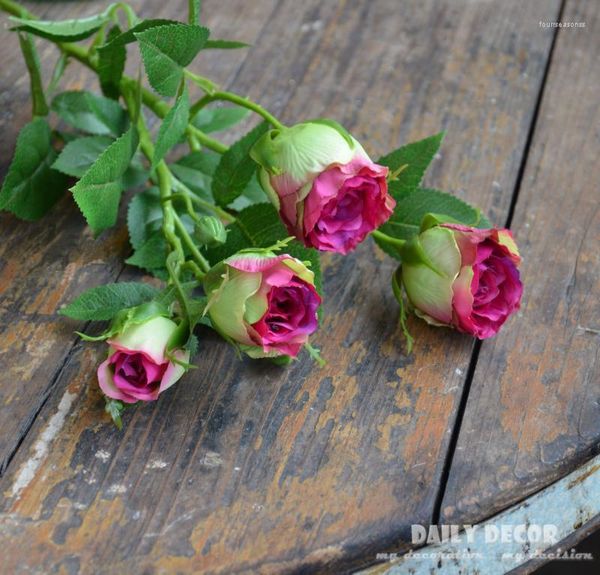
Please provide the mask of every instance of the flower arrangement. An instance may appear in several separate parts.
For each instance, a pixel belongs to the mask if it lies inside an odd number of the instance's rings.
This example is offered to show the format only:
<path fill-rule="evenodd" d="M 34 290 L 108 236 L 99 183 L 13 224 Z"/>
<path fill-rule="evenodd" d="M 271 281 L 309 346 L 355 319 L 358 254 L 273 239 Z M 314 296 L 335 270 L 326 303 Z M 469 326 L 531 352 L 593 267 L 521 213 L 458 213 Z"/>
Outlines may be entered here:
<path fill-rule="evenodd" d="M 399 265 L 390 280 L 410 354 L 413 343 L 405 322 L 408 309 L 432 325 L 451 327 L 480 339 L 493 336 L 518 308 L 522 293 L 517 246 L 508 230 L 495 228 L 478 210 L 446 192 L 421 187 L 422 177 L 440 147 L 443 133 L 407 144 L 373 161 L 359 141 L 333 119 L 311 119 L 288 127 L 255 101 L 225 90 L 187 67 L 202 51 L 245 49 L 243 42 L 210 38 L 210 31 L 200 23 L 200 0 L 190 0 L 187 21 L 140 19 L 126 2 L 113 3 L 99 14 L 78 20 L 40 21 L 13 0 L 0 0 L 0 9 L 10 14 L 30 76 L 33 119 L 20 130 L 12 162 L 0 190 L 0 208 L 28 221 L 46 215 L 68 189 L 95 236 L 115 225 L 121 204 L 128 196 L 127 225 L 133 254 L 125 261 L 164 282 L 162 290 L 147 282 L 125 282 L 97 286 L 81 294 L 60 312 L 76 320 L 109 321 L 108 327 L 98 336 L 80 334 L 86 341 L 106 341 L 108 354 L 97 370 L 98 383 L 106 399 L 106 410 L 119 427 L 123 409 L 140 401 L 154 401 L 192 367 L 199 345 L 194 329 L 202 321 L 245 355 L 287 364 L 306 350 L 319 364 L 323 361 L 309 340 L 319 325 L 321 300 L 320 251 L 348 254 L 369 236 Z M 98 77 L 101 93 L 59 90 L 64 70 L 71 61 L 83 65 Z M 49 85 L 43 85 L 35 38 L 53 42 L 59 52 Z M 252 112 L 262 121 L 229 147 L 213 135 L 231 128 Z M 139 50 L 142 64 L 137 79 L 124 74 L 128 51 Z"/>

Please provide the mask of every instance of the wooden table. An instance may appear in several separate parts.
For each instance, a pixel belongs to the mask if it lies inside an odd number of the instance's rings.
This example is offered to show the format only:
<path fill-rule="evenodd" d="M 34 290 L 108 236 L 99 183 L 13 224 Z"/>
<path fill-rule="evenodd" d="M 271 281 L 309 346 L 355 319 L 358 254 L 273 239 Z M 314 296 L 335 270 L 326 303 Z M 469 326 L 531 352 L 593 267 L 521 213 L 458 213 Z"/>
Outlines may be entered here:
<path fill-rule="evenodd" d="M 208 331 L 202 332 L 199 366 L 157 402 L 127 412 L 122 433 L 106 420 L 94 372 L 105 348 L 79 342 L 73 332 L 85 326 L 56 316 L 57 308 L 87 287 L 133 275 L 121 262 L 130 249 L 122 226 L 94 241 L 69 197 L 40 223 L 28 224 L 2 214 L 0 252 L 0 436 L 2 573 L 222 573 L 339 572 L 374 563 L 377 552 L 409 549 L 411 523 L 477 523 L 557 480 L 598 452 L 600 437 L 600 190 L 600 43 L 598 2 L 588 0 L 443 0 L 206 0 L 203 14 L 215 37 L 238 38 L 253 45 L 248 51 L 206 53 L 193 65 L 229 88 L 260 101 L 288 122 L 327 115 L 345 124 L 375 157 L 406 142 L 446 130 L 447 138 L 425 181 L 481 206 L 493 222 L 513 228 L 524 257 L 522 272 L 526 288 L 522 309 L 495 339 L 479 344 L 465 336 L 410 320 L 417 344 L 409 356 L 395 321 L 397 307 L 388 284 L 394 265 L 368 240 L 351 257 L 324 257 L 325 321 L 314 341 L 329 362 L 320 370 L 305 356 L 289 369 L 238 359 L 231 348 Z M 28 86 L 15 35 L 1 29 L 0 176 L 6 172 L 19 128 L 29 119 Z M 63 18 L 97 11 L 104 1 L 27 3 L 40 16 Z M 186 1 L 134 0 L 142 16 L 185 18 Z M 91 85 L 87 73 L 74 63 L 68 73 L 71 88 Z M 557 20 L 586 22 L 585 28 L 552 29 L 539 24 Z M 50 71 L 54 53 L 41 43 L 43 69 Z"/>

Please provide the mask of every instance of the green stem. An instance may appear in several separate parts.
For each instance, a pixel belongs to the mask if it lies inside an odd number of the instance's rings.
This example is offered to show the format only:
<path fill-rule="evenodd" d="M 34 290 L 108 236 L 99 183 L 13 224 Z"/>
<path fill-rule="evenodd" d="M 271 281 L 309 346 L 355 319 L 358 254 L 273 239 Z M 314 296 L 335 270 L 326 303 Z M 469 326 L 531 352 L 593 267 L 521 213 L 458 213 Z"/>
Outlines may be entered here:
<path fill-rule="evenodd" d="M 198 0 L 188 0 L 188 23 L 192 25 L 198 25 L 200 20 L 199 4 Z"/>
<path fill-rule="evenodd" d="M 194 126 L 189 124 L 186 130 L 186 134 L 196 139 L 199 143 L 216 152 L 223 153 L 229 148 L 227 146 L 205 134 Z M 169 111 L 169 105 L 151 92 L 142 88 L 141 92 L 142 98 L 142 102 L 154 113 L 160 118 L 164 118 Z M 127 90 L 137 86 L 137 81 L 132 78 L 124 75 L 121 80 L 121 91 Z"/>
<path fill-rule="evenodd" d="M 376 238 L 382 242 L 388 244 L 397 248 L 402 248 L 406 244 L 406 240 L 404 240 L 390 236 L 378 230 L 374 230 L 371 234 L 374 238 Z"/>
<path fill-rule="evenodd" d="M 16 2 L 9 0 L 0 0 L 0 9 L 12 15 L 22 18 L 26 18 L 30 19 L 34 18 L 32 14 L 26 9 Z"/>
<path fill-rule="evenodd" d="M 191 201 L 197 205 L 216 214 L 227 223 L 232 223 L 236 221 L 236 219 L 234 215 L 214 204 L 201 198 L 195 194 L 184 184 L 174 176 L 172 176 L 174 187 L 181 192 Z"/>
<path fill-rule="evenodd" d="M 281 129 L 285 127 L 278 119 L 257 103 L 233 93 L 225 91 L 218 91 L 211 94 L 208 94 L 196 102 L 190 109 L 190 118 L 192 118 L 206 105 L 214 101 L 228 101 L 252 111 L 263 117 L 268 122 L 276 128 Z"/>
<path fill-rule="evenodd" d="M 192 254 L 193 257 L 203 272 L 207 272 L 211 267 L 209 263 L 200 252 L 190 236 L 182 221 L 175 211 L 173 214 L 175 226 L 180 236 Z"/>
<path fill-rule="evenodd" d="M 201 270 L 206 273 L 210 268 L 210 264 L 202 255 L 193 241 L 178 215 L 172 203 L 172 189 L 175 183 L 174 178 L 165 162 L 161 160 L 155 169 L 158 180 L 163 217 L 162 231 L 171 249 L 178 254 L 175 270 L 177 277 L 173 279 L 178 281 L 178 275 L 186 259 L 181 240 L 185 243 Z M 142 114 L 139 114 L 137 125 L 140 138 L 140 148 L 151 163 L 154 156 L 154 146 Z M 126 92 L 126 100 L 130 109 L 135 105 L 135 99 L 132 92 Z"/>
<path fill-rule="evenodd" d="M 30 81 L 30 89 L 32 97 L 33 113 L 34 116 L 45 116 L 49 113 L 44 93 L 43 85 L 40 73 L 40 67 L 38 54 L 31 34 L 25 32 L 18 34 L 21 50 L 29 73 Z"/>

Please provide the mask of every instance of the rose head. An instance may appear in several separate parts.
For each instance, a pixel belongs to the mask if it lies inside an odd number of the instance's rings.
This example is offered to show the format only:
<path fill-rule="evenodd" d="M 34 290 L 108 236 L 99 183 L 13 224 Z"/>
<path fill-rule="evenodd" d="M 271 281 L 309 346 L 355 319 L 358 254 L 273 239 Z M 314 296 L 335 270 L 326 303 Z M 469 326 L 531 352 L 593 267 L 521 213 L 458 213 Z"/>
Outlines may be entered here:
<path fill-rule="evenodd" d="M 259 178 L 263 188 L 277 209 L 289 232 L 309 247 L 346 254 L 357 246 L 370 232 L 388 220 L 396 203 L 387 191 L 388 168 L 372 162 L 359 143 L 333 122 L 324 120 L 301 123 L 289 128 L 271 130 L 260 138 L 253 147 L 250 155 L 260 165 Z"/>
<path fill-rule="evenodd" d="M 184 367 L 169 360 L 166 354 L 167 345 L 173 333 L 177 328 L 177 324 L 168 318 L 158 316 L 144 322 L 127 326 L 119 335 L 108 340 L 109 348 L 108 359 L 100 365 L 97 372 L 100 386 L 106 396 L 128 403 L 156 400 L 160 394 L 180 379 L 185 371 Z M 189 352 L 178 350 L 172 353 L 180 361 L 186 363 L 189 359 Z"/>
<path fill-rule="evenodd" d="M 274 357 L 284 355 L 295 357 L 310 336 L 318 328 L 317 311 L 321 300 L 314 286 L 314 275 L 302 262 L 288 255 L 276 255 L 271 252 L 258 251 L 239 253 L 225 260 L 213 268 L 205 277 L 205 290 L 209 298 L 207 310 L 213 325 L 222 335 L 236 343 L 251 357 Z"/>
<path fill-rule="evenodd" d="M 509 316 L 519 308 L 523 288 L 517 268 L 520 262 L 519 252 L 510 232 L 505 229 L 479 229 L 456 224 L 443 223 L 426 229 L 406 245 L 403 251 L 402 278 L 408 297 L 418 315 L 434 325 L 448 325 L 481 339 L 488 338 L 496 334 Z"/>

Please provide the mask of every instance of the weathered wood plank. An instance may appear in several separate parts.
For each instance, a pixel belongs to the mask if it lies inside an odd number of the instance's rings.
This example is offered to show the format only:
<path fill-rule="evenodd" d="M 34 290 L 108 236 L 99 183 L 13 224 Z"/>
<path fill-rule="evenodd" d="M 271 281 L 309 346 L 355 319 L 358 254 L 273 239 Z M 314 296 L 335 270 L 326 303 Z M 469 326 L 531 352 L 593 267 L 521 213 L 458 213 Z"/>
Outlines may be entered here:
<path fill-rule="evenodd" d="M 56 374 L 63 364 L 75 340 L 73 331 L 82 327 L 68 324 L 55 313 L 61 305 L 88 287 L 115 280 L 123 268 L 122 260 L 129 250 L 126 231 L 121 227 L 114 232 L 106 232 L 95 242 L 71 198 L 66 199 L 45 218 L 34 224 L 19 221 L 8 214 L 0 215 L 1 242 L 0 249 L 0 359 L 6 368 L 0 375 L 0 463 L 0 474 L 49 393 Z M 0 30 L 3 57 L 10 65 L 3 66 L 0 80 L 3 108 L 0 120 L 0 177 L 4 177 L 10 161 L 18 131 L 30 118 L 29 87 L 15 34 Z M 219 37 L 238 37 L 251 43 L 258 37 L 263 25 L 262 17 L 247 4 L 242 5 L 234 0 L 220 3 L 220 10 L 207 12 L 207 22 Z M 208 51 L 202 58 L 202 64 L 218 82 L 225 84 L 233 80 L 247 53 L 239 50 L 235 59 L 230 53 L 220 57 L 217 51 Z M 67 3 L 31 4 L 30 9 L 41 16 L 58 19 L 90 14 L 104 7 L 105 2 Z M 131 3 L 142 14 L 173 18 L 185 13 L 187 2 L 143 4 L 140 0 Z M 94 86 L 93 82 L 84 69 L 76 64 L 71 64 L 67 71 L 66 80 L 70 89 Z M 45 72 L 51 72 L 56 53 L 49 43 L 40 42 L 40 58 Z M 267 16 L 276 2 L 267 0 L 261 6 Z"/>
<path fill-rule="evenodd" d="M 513 226 L 522 247 L 524 262 L 522 272 L 526 287 L 521 313 L 494 341 L 484 343 L 476 369 L 442 508 L 443 522 L 475 522 L 551 482 L 597 452 L 600 439 L 600 365 L 598 361 L 600 318 L 598 303 L 600 296 L 600 197 L 597 184 L 600 179 L 600 154 L 598 93 L 600 89 L 600 39 L 597 33 L 600 17 L 594 3 L 568 1 L 562 21 L 587 22 L 584 29 L 560 29 L 518 202 Z"/>
<path fill-rule="evenodd" d="M 418 339 L 415 356 L 407 357 L 393 317 L 397 310 L 388 283 L 393 264 L 367 242 L 349 258 L 325 258 L 325 322 L 315 341 L 330 363 L 320 371 L 305 358 L 287 371 L 269 365 L 238 361 L 229 347 L 203 332 L 200 366 L 158 402 L 127 413 L 125 433 L 119 434 L 105 421 L 93 371 L 104 350 L 87 346 L 72 354 L 51 396 L 0 485 L 5 498 L 1 508 L 14 528 L 5 534 L 8 546 L 27 537 L 36 554 L 15 552 L 9 563 L 16 569 L 35 565 L 89 573 L 91 568 L 117 572 L 276 572 L 372 562 L 376 553 L 407 540 L 411 522 L 430 522 L 449 438 L 472 347 L 470 339 L 414 321 L 411 327 Z M 448 147 L 434 165 L 431 181 L 460 193 L 487 208 L 501 221 L 506 215 L 550 46 L 551 33 L 531 34 L 541 15 L 550 20 L 558 14 L 558 1 L 485 3 L 428 1 L 413 4 L 409 19 L 393 0 L 338 2 L 280 2 L 234 81 L 234 88 L 261 101 L 289 121 L 328 114 L 350 126 L 376 156 L 405 141 L 449 129 Z M 222 4 L 214 2 L 206 8 L 219 13 Z"/>

